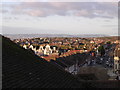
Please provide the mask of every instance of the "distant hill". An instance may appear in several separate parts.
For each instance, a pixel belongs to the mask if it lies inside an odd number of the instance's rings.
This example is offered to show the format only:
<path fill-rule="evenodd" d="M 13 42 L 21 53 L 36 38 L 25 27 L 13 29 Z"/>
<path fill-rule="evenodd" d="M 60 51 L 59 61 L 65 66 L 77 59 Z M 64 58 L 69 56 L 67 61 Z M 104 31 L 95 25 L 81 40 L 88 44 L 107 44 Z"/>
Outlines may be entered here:
<path fill-rule="evenodd" d="M 78 87 L 84 87 L 76 78 L 69 73 L 62 70 L 47 62 L 33 54 L 19 46 L 14 43 L 7 38 L 3 37 L 2 39 L 3 43 L 2 42 L 3 47 L 2 61 L 3 67 L 2 82 L 3 88 L 39 88 L 58 87 L 73 87 L 71 88 Z"/>
<path fill-rule="evenodd" d="M 96 37 L 106 37 L 110 35 L 98 34 L 79 34 L 75 35 L 65 34 L 4 34 L 4 36 L 14 39 L 23 38 L 31 38 L 44 37 L 79 37 L 83 38 Z"/>

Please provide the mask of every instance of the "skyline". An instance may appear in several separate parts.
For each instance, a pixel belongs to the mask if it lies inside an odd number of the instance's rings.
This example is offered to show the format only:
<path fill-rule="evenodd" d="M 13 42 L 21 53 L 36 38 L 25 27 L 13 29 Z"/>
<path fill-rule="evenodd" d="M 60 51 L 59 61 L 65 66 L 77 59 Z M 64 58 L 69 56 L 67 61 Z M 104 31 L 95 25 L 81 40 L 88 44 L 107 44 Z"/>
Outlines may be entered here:
<path fill-rule="evenodd" d="M 99 34 L 114 35 L 118 35 L 118 2 L 4 2 L 3 4 L 2 2 L 2 7 L 0 15 L 2 18 L 2 24 L 0 24 L 0 25 L 2 28 L 2 34 L 33 34 L 31 33 L 36 34 Z"/>

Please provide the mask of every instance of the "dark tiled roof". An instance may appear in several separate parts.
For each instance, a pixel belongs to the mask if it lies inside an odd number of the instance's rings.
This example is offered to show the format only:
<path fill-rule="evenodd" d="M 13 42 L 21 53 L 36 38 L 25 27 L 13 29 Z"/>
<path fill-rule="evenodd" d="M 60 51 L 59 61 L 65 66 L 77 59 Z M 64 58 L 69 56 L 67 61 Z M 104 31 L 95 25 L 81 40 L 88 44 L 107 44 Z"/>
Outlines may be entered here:
<path fill-rule="evenodd" d="M 92 87 L 99 88 L 117 88 L 119 90 L 120 88 L 120 81 L 112 80 L 108 80 L 110 81 L 107 80 L 105 81 L 89 81 L 85 82 L 87 88 L 88 86 L 89 88 L 91 87 L 94 88 Z"/>
<path fill-rule="evenodd" d="M 76 77 L 74 77 L 70 74 L 54 66 L 33 54 L 10 41 L 9 39 L 5 38 L 3 38 L 2 41 L 3 41 L 2 46 L 3 44 L 2 53 L 2 86 L 3 90 L 5 88 L 43 88 L 62 87 L 66 88 L 65 87 L 69 88 L 69 87 L 73 88 L 82 87 L 89 88 L 93 87 L 100 88 L 105 88 L 107 87 L 112 88 L 117 87 L 117 89 L 120 85 L 119 81 L 82 81 L 78 81 Z M 77 59 L 81 59 L 78 54 L 76 57 Z"/>
<path fill-rule="evenodd" d="M 56 60 L 55 62 L 59 65 L 64 68 L 68 67 L 67 66 L 64 62 L 61 61 L 63 60 Z"/>
<path fill-rule="evenodd" d="M 38 88 L 45 87 L 43 88 L 52 87 L 82 87 L 84 86 L 80 84 L 82 83 L 78 83 L 79 81 L 70 74 L 66 72 L 61 69 L 60 69 L 38 57 L 26 50 L 17 45 L 9 40 L 10 39 L 3 38 L 3 54 L 2 58 L 3 62 L 1 63 L 3 63 L 2 82 L 3 88 Z"/>
<path fill-rule="evenodd" d="M 77 61 L 79 65 L 80 64 L 81 64 L 85 62 L 85 59 L 89 56 L 87 54 L 83 53 L 82 54 L 78 53 L 79 54 L 69 55 L 71 56 L 57 58 L 55 62 L 62 66 L 63 68 L 71 66 L 76 64 Z"/>
<path fill-rule="evenodd" d="M 98 80 L 96 76 L 94 75 L 96 74 L 77 74 L 79 75 L 75 75 L 79 78 L 85 80 Z"/>

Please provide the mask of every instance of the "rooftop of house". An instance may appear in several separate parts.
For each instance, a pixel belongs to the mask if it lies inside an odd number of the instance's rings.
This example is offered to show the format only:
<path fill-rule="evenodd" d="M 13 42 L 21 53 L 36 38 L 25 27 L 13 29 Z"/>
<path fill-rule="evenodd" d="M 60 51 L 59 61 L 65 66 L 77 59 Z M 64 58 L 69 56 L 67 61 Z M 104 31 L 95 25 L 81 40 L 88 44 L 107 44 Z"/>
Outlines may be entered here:
<path fill-rule="evenodd" d="M 79 79 L 70 74 L 71 73 L 66 72 L 63 70 L 48 62 L 43 59 L 38 57 L 38 56 L 31 52 L 31 53 L 23 48 L 14 43 L 7 38 L 3 37 L 2 38 L 2 75 L 2 86 L 3 90 L 5 88 L 62 88 L 60 87 L 69 88 L 93 88 L 91 87 L 96 88 L 119 88 L 120 84 L 119 81 L 81 81 L 81 79 Z M 75 57 L 78 58 L 80 58 L 79 55 Z"/>
<path fill-rule="evenodd" d="M 3 83 L 2 81 L 3 88 L 38 88 L 59 87 L 83 87 L 82 83 L 78 83 L 79 81 L 73 76 L 69 73 L 64 71 L 63 70 L 58 68 L 44 60 L 38 57 L 32 53 L 31 53 L 19 46 L 14 43 L 8 39 L 3 37 L 2 42 L 3 40 L 3 57 L 2 55 L 3 61 L 3 70 L 2 74 L 3 78 Z"/>

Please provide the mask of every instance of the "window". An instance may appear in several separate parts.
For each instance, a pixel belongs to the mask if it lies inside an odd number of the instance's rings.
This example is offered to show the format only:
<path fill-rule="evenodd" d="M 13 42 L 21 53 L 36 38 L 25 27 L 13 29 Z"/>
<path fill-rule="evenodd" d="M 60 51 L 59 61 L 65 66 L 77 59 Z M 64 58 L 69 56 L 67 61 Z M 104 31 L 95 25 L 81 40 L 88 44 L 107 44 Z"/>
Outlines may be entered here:
<path fill-rule="evenodd" d="M 115 64 L 115 69 L 117 69 L 117 64 Z"/>
<path fill-rule="evenodd" d="M 119 66 L 119 71 L 120 69 L 120 62 L 118 68 Z"/>

